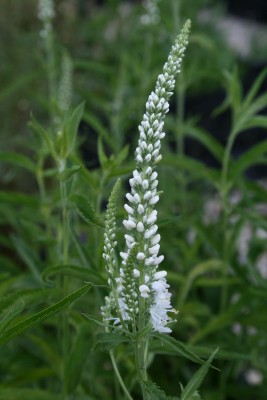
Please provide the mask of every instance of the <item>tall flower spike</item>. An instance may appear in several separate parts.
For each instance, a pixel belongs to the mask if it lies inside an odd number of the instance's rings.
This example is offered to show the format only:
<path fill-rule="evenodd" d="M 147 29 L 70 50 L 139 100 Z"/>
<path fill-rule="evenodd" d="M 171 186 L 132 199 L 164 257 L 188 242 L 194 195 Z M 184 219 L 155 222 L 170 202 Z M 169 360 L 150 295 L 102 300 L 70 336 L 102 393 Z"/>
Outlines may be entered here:
<path fill-rule="evenodd" d="M 126 195 L 128 202 L 125 206 L 129 218 L 123 222 L 131 237 L 130 241 L 126 239 L 127 253 L 124 253 L 122 264 L 126 264 L 127 258 L 133 245 L 138 245 L 135 269 L 141 273 L 138 277 L 139 296 L 146 300 L 149 307 L 150 319 L 153 329 L 159 332 L 172 332 L 167 325 L 171 320 L 167 313 L 172 310 L 170 301 L 171 295 L 168 290 L 169 286 L 165 277 L 168 274 L 164 271 L 157 272 L 158 267 L 164 258 L 159 252 L 160 248 L 160 237 L 156 223 L 157 217 L 157 211 L 153 208 L 159 200 L 157 173 L 155 169 L 157 164 L 161 159 L 160 149 L 162 140 L 166 134 L 163 132 L 164 118 L 169 109 L 169 100 L 174 89 L 175 77 L 180 71 L 181 64 L 188 41 L 188 36 L 190 28 L 190 21 L 187 21 L 173 46 L 163 69 L 163 73 L 158 76 L 155 90 L 150 95 L 146 104 L 146 110 L 139 128 L 140 135 L 136 152 L 136 168 L 133 172 L 133 176 L 130 180 L 131 192 Z M 124 273 L 123 267 L 120 273 Z"/>
<path fill-rule="evenodd" d="M 131 190 L 126 196 L 128 203 L 124 207 L 129 217 L 122 222 L 128 232 L 125 236 L 126 242 L 126 251 L 121 253 L 122 260 L 119 277 L 116 278 L 117 283 L 117 293 L 113 296 L 118 297 L 118 302 L 120 309 L 120 314 L 127 324 L 134 324 L 137 313 L 141 313 L 141 319 L 149 317 L 152 326 L 155 331 L 167 333 L 172 331 L 167 325 L 171 320 L 168 312 L 173 311 L 170 302 L 171 295 L 168 290 L 169 286 L 166 280 L 167 271 L 157 271 L 159 265 L 165 257 L 159 254 L 160 248 L 160 237 L 157 224 L 157 212 L 154 208 L 159 199 L 159 194 L 157 190 L 158 182 L 158 175 L 155 169 L 162 157 L 160 153 L 161 141 L 165 135 L 163 129 L 165 116 L 169 109 L 169 100 L 173 92 L 175 84 L 175 77 L 180 71 L 181 64 L 188 41 L 188 37 L 191 23 L 188 19 L 176 40 L 160 75 L 157 80 L 155 90 L 150 95 L 146 104 L 146 110 L 139 128 L 140 135 L 135 153 L 136 167 L 132 177 L 129 181 Z M 127 289 L 131 290 L 131 301 L 126 297 Z M 128 278 L 132 276 L 134 283 L 130 284 Z M 136 295 L 139 300 L 139 307 L 136 306 Z M 133 313 L 133 304 L 136 309 Z M 132 274 L 128 271 L 132 268 Z M 132 261 L 135 255 L 135 262 Z"/>

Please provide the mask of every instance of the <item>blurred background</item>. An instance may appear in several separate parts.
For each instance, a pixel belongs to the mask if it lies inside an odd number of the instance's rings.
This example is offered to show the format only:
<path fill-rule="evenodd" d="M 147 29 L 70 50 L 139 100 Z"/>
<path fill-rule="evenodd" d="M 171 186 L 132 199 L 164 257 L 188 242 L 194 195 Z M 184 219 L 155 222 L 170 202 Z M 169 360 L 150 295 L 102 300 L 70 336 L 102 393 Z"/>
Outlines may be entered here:
<path fill-rule="evenodd" d="M 236 70 L 246 92 L 259 72 L 265 67 L 267 56 L 267 3 L 263 0 L 250 1 L 202 0 L 157 0 L 157 11 L 149 10 L 149 2 L 109 0 L 105 1 L 81 0 L 55 1 L 55 17 L 53 21 L 53 31 L 54 71 L 56 80 L 60 80 L 62 55 L 66 50 L 73 61 L 73 104 L 86 100 L 86 113 L 80 129 L 83 143 L 82 148 L 86 164 L 90 167 L 97 166 L 96 143 L 98 134 L 96 126 L 99 121 L 116 140 L 111 151 L 116 151 L 126 143 L 136 143 L 136 127 L 141 116 L 145 99 L 154 82 L 175 35 L 186 18 L 192 18 L 193 28 L 190 46 L 185 68 L 183 104 L 177 106 L 187 118 L 197 118 L 199 126 L 203 127 L 225 144 L 228 135 L 231 115 L 229 111 L 216 115 L 212 112 L 222 103 L 225 95 L 223 72 Z M 46 59 L 42 29 L 42 22 L 38 17 L 38 0 L 1 0 L 0 27 L 0 40 L 1 62 L 0 68 L 1 134 L 1 147 L 3 151 L 25 151 L 25 144 L 29 137 L 28 121 L 31 113 L 44 120 L 48 118 L 46 66 Z M 238 156 L 252 143 L 262 139 L 265 133 L 258 129 L 246 132 L 237 140 L 234 150 Z M 216 166 L 216 161 L 192 139 L 186 138 L 185 149 L 188 154 Z M 6 171 L 2 165 L 1 182 L 12 185 L 14 172 Z M 253 176 L 265 175 L 265 171 L 256 170 L 248 172 Z M 260 89 L 266 90 L 266 82 Z"/>

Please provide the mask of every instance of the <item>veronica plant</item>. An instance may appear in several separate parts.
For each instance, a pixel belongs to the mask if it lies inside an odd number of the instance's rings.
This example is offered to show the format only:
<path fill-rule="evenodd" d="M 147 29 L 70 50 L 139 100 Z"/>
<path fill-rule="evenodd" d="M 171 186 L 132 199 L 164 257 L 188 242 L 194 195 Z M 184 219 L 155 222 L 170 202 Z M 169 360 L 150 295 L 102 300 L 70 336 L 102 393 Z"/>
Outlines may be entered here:
<path fill-rule="evenodd" d="M 130 193 L 126 194 L 127 202 L 124 207 L 128 215 L 123 224 L 127 231 L 125 235 L 126 245 L 126 251 L 120 253 L 121 261 L 118 265 L 115 255 L 116 240 L 115 207 L 119 183 L 116 184 L 111 195 L 106 216 L 106 227 L 104 237 L 104 249 L 103 256 L 108 274 L 111 291 L 102 310 L 103 316 L 107 331 L 118 329 L 135 339 L 135 356 L 144 399 L 146 397 L 146 389 L 144 383 L 147 379 L 146 374 L 146 362 L 150 332 L 170 333 L 171 329 L 169 325 L 172 320 L 170 313 L 176 312 L 171 305 L 171 295 L 166 278 L 167 272 L 158 269 L 164 258 L 160 253 L 160 234 L 158 233 L 156 205 L 160 197 L 158 190 L 158 174 L 155 169 L 162 157 L 160 153 L 161 141 L 165 135 L 163 129 L 165 116 L 169 109 L 169 100 L 173 92 L 175 84 L 175 77 L 180 71 L 182 61 L 188 41 L 188 36 L 190 28 L 190 23 L 188 19 L 174 44 L 163 68 L 163 73 L 158 76 L 155 89 L 150 95 L 146 104 L 146 110 L 139 128 L 140 135 L 135 153 L 136 167 L 129 182 L 131 189 Z"/>

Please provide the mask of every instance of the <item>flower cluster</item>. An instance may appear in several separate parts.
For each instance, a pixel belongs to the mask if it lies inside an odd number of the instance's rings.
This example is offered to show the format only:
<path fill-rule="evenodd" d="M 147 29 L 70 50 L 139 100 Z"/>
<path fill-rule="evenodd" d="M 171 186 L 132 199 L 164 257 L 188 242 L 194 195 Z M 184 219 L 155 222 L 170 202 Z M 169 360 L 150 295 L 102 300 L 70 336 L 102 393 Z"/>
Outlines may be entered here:
<path fill-rule="evenodd" d="M 53 0 L 39 0 L 38 9 L 38 15 L 39 19 L 43 21 L 52 19 L 55 17 L 54 4 Z"/>
<path fill-rule="evenodd" d="M 171 50 L 169 57 L 163 68 L 163 73 L 158 76 L 155 90 L 150 95 L 146 104 L 146 110 L 139 128 L 140 135 L 135 155 L 136 163 L 136 168 L 133 172 L 133 177 L 129 180 L 131 192 L 126 194 L 127 202 L 124 207 L 129 217 L 122 222 L 128 232 L 125 236 L 126 244 L 126 251 L 120 253 L 122 258 L 121 265 L 117 279 L 117 293 L 119 309 L 122 320 L 134 323 L 134 318 L 142 311 L 144 315 L 148 315 L 153 329 L 159 332 L 172 332 L 167 325 L 171 320 L 167 313 L 172 310 L 170 301 L 171 295 L 168 290 L 169 286 L 166 280 L 167 271 L 157 271 L 159 265 L 165 257 L 160 254 L 160 236 L 157 224 L 157 212 L 154 207 L 159 200 L 158 183 L 158 174 L 155 169 L 162 157 L 160 153 L 161 141 L 165 135 L 163 131 L 164 118 L 169 109 L 169 100 L 173 92 L 176 74 L 180 72 L 180 67 L 188 41 L 188 35 L 191 21 L 187 21 Z M 103 255 L 107 259 L 108 254 Z"/>
<path fill-rule="evenodd" d="M 160 19 L 160 15 L 158 6 L 158 2 L 161 0 L 144 0 L 143 4 L 144 4 L 145 13 L 141 16 L 141 23 L 145 25 L 155 25 L 159 23 Z"/>
<path fill-rule="evenodd" d="M 40 33 L 40 36 L 44 39 L 48 37 L 52 30 L 52 21 L 55 16 L 54 1 L 52 0 L 39 0 L 38 7 L 38 17 L 43 23 L 43 29 Z"/>

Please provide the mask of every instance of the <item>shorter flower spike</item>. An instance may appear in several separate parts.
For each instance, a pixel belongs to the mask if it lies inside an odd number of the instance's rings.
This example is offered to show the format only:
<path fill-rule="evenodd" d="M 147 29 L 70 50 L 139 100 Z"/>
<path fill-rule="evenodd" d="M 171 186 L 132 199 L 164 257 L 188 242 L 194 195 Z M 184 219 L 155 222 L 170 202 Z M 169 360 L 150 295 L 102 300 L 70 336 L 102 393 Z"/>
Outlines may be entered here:
<path fill-rule="evenodd" d="M 110 196 L 107 208 L 106 217 L 104 237 L 103 259 L 105 260 L 105 266 L 109 276 L 109 278 L 114 278 L 116 264 L 115 253 L 115 248 L 117 244 L 116 237 L 116 214 L 117 202 L 121 187 L 121 182 L 119 178 L 113 188 L 112 192 Z"/>

